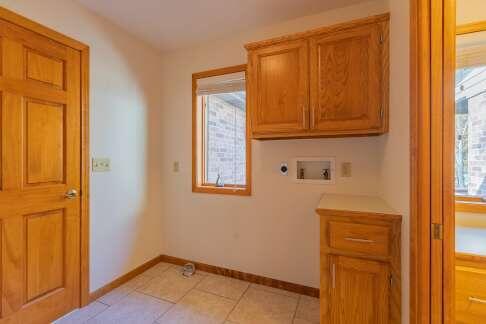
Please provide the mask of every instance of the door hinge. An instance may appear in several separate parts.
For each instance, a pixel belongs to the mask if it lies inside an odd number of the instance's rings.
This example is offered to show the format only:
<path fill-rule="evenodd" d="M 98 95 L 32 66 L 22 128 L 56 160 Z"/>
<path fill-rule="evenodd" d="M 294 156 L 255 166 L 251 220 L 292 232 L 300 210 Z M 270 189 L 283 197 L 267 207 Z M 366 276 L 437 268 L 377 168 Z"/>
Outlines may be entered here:
<path fill-rule="evenodd" d="M 380 110 L 379 115 L 380 113 L 380 119 L 383 119 L 384 111 L 383 106 L 380 106 Z"/>
<path fill-rule="evenodd" d="M 432 239 L 439 240 L 443 240 L 443 226 L 444 225 L 440 224 L 433 223 L 432 226 Z"/>
<path fill-rule="evenodd" d="M 394 286 L 393 285 L 393 275 L 390 275 L 389 279 L 390 283 L 390 287 Z"/>
<path fill-rule="evenodd" d="M 384 42 L 384 38 L 383 34 L 380 34 L 379 40 L 380 44 L 383 44 Z"/>

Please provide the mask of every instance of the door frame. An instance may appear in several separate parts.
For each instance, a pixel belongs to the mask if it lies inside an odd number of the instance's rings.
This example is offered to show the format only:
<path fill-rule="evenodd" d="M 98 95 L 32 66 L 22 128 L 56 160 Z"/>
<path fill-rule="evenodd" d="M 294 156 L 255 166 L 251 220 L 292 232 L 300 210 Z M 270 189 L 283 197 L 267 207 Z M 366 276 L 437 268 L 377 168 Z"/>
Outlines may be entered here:
<path fill-rule="evenodd" d="M 411 204 L 410 263 L 410 323 L 454 323 L 454 264 L 455 248 L 454 237 L 455 225 L 454 202 L 454 102 L 456 15 L 455 0 L 411 0 L 411 53 L 410 77 L 411 95 L 410 116 L 411 120 Z"/>
<path fill-rule="evenodd" d="M 89 52 L 90 54 L 89 46 L 24 17 L 0 6 L 0 19 L 4 20 L 49 38 L 57 42 L 79 51 L 81 56 L 81 114 L 80 118 L 81 124 L 81 168 L 80 201 L 80 303 L 80 307 L 87 305 L 89 301 L 89 167 L 90 163 L 89 150 Z"/>

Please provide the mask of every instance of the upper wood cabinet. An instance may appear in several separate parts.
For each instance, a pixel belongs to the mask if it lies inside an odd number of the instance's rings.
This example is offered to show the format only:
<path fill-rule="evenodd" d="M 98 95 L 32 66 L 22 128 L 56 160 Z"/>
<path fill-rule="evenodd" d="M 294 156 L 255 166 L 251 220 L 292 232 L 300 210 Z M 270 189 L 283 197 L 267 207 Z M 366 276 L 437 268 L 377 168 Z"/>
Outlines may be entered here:
<path fill-rule="evenodd" d="M 305 131 L 309 126 L 309 87 L 308 70 L 309 66 L 308 45 L 307 40 L 297 40 L 255 50 L 250 53 L 249 61 L 252 72 L 249 76 L 249 84 L 251 113 L 252 129 L 254 133 L 280 133 Z"/>
<path fill-rule="evenodd" d="M 252 137 L 258 139 L 366 135 L 384 134 L 388 129 L 388 81 L 389 54 L 388 29 L 389 15 L 385 14 L 320 29 L 246 45 L 249 57 L 248 72 L 248 97 Z"/>
<path fill-rule="evenodd" d="M 382 132 L 384 105 L 383 91 L 382 44 L 384 43 L 383 34 L 379 24 L 370 24 L 334 33 L 316 36 L 310 39 L 311 97 L 311 128 L 318 131 L 349 132 Z"/>

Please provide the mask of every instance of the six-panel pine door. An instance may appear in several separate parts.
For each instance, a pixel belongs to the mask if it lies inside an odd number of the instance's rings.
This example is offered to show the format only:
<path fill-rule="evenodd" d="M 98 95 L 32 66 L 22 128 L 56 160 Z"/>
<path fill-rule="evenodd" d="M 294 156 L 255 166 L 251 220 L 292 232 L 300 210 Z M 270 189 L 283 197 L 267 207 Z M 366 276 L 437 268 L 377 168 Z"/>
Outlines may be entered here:
<path fill-rule="evenodd" d="M 80 198 L 74 194 L 70 197 L 64 196 L 70 190 L 80 191 L 80 81 L 81 75 L 79 51 L 4 20 L 0 20 L 0 46 L 1 50 L 0 71 L 0 144 L 1 151 L 0 168 L 0 257 L 1 286 L 0 323 L 48 323 L 63 314 L 79 306 L 80 290 Z"/>

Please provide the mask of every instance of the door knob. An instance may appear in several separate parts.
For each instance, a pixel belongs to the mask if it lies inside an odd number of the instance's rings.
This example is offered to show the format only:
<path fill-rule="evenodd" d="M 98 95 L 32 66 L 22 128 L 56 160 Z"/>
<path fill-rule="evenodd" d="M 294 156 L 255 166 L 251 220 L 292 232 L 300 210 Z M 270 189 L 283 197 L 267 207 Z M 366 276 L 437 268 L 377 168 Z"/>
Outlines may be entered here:
<path fill-rule="evenodd" d="M 73 199 L 77 197 L 78 196 L 78 192 L 74 189 L 71 189 L 67 191 L 64 196 L 67 199 Z"/>

